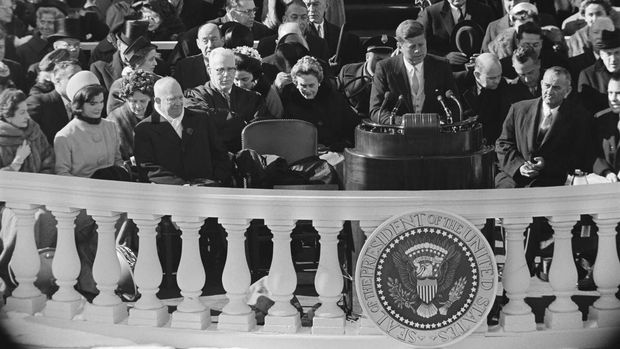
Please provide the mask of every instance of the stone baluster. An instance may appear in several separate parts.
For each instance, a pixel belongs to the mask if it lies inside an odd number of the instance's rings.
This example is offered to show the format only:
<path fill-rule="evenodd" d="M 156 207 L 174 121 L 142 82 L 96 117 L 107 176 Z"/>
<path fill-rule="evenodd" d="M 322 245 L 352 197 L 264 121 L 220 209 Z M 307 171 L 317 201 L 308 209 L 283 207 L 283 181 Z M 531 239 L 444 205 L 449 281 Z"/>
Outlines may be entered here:
<path fill-rule="evenodd" d="M 313 221 L 313 225 L 320 235 L 320 255 L 318 269 L 315 276 L 315 288 L 321 301 L 321 305 L 316 311 L 313 319 L 312 334 L 344 334 L 345 320 L 345 315 L 343 311 L 336 303 L 342 298 L 342 291 L 344 283 L 339 261 L 337 245 L 338 241 L 338 235 L 343 227 L 343 221 Z"/>
<path fill-rule="evenodd" d="M 267 282 L 268 288 L 271 292 L 274 303 L 265 319 L 264 331 L 270 332 L 293 333 L 297 332 L 301 325 L 300 315 L 296 308 L 290 303 L 297 285 L 297 278 L 292 259 L 290 246 L 291 240 L 291 232 L 295 225 L 294 220 L 265 220 L 265 223 L 273 233 L 273 255 Z"/>
<path fill-rule="evenodd" d="M 500 325 L 508 332 L 523 332 L 536 330 L 535 318 L 530 307 L 524 301 L 530 282 L 530 276 L 528 267 L 525 259 L 524 240 L 523 233 L 531 220 L 530 218 L 504 218 L 503 223 L 506 233 L 506 260 L 503 272 L 503 284 L 507 297 L 509 301 L 503 308 L 500 314 Z"/>
<path fill-rule="evenodd" d="M 181 257 L 177 272 L 177 282 L 183 296 L 183 300 L 172 315 L 171 327 L 178 328 L 204 329 L 208 327 L 211 323 L 210 309 L 201 302 L 200 298 L 206 279 L 206 275 L 202 263 L 199 247 L 199 230 L 204 223 L 204 217 L 187 217 L 177 216 L 173 218 L 181 229 L 182 249 Z"/>
<path fill-rule="evenodd" d="M 359 334 L 373 335 L 376 334 L 382 334 L 383 332 L 379 330 L 373 322 L 363 313 L 357 297 L 357 292 L 354 292 L 353 305 L 353 311 L 361 314 L 359 321 Z M 363 220 L 358 223 L 360 227 L 367 239 L 374 231 L 384 220 Z"/>
<path fill-rule="evenodd" d="M 66 319 L 71 319 L 76 315 L 81 312 L 84 302 L 80 294 L 76 291 L 74 287 L 77 282 L 81 267 L 80 260 L 77 251 L 75 240 L 75 221 L 80 209 L 61 207 L 48 207 L 55 217 L 57 222 L 57 241 L 56 248 L 52 264 L 52 269 L 54 277 L 59 288 L 48 302 L 44 310 L 45 316 Z"/>
<path fill-rule="evenodd" d="M 120 264 L 117 256 L 115 236 L 116 231 L 115 226 L 120 217 L 120 213 L 107 211 L 87 211 L 97 223 L 97 246 L 96 255 L 93 266 L 93 277 L 99 291 L 99 294 L 93 299 L 92 304 L 86 304 L 83 315 L 86 320 L 90 321 L 110 323 L 117 323 L 124 319 L 128 316 L 127 306 L 122 301 L 115 293 L 120 277 Z"/>
<path fill-rule="evenodd" d="M 487 221 L 487 217 L 473 217 L 475 218 L 471 218 L 467 219 L 479 230 L 482 230 L 484 227 Z M 488 332 L 488 325 L 486 317 L 481 321 L 481 323 L 476 329 L 474 333 L 481 333 L 483 334 Z M 493 250 L 495 246 L 491 246 L 492 251 Z M 496 280 L 498 276 L 496 274 Z"/>
<path fill-rule="evenodd" d="M 140 294 L 140 298 L 129 312 L 128 324 L 133 325 L 158 327 L 162 326 L 168 322 L 169 318 L 168 308 L 157 297 L 157 293 L 162 280 L 162 267 L 158 255 L 156 243 L 156 228 L 162 216 L 158 215 L 129 214 L 128 216 L 132 219 L 138 228 L 139 245 L 140 249 L 134 269 L 134 281 L 138 288 Z"/>
<path fill-rule="evenodd" d="M 226 262 L 223 270 L 222 283 L 229 301 L 224 307 L 218 319 L 218 329 L 240 331 L 250 331 L 256 328 L 256 321 L 255 314 L 245 301 L 246 293 L 250 285 L 251 278 L 245 252 L 245 233 L 249 225 L 249 219 L 224 219 L 220 218 L 219 222 L 226 230 L 228 244 Z"/>
<path fill-rule="evenodd" d="M 34 232 L 35 214 L 39 206 L 28 204 L 16 204 L 8 203 L 6 207 L 12 210 L 15 215 L 16 220 L 15 229 L 15 246 L 10 264 L 18 285 L 13 291 L 11 296 L 7 298 L 5 311 L 14 311 L 32 314 L 39 312 L 45 307 L 46 298 L 34 284 L 40 269 L 40 261 L 35 241 Z"/>
<path fill-rule="evenodd" d="M 593 278 L 596 285 L 601 296 L 593 304 L 589 309 L 590 319 L 596 321 L 599 327 L 603 327 L 620 326 L 620 302 L 615 295 L 618 290 L 618 286 L 620 283 L 620 263 L 618 256 L 616 242 L 616 227 L 619 220 L 617 215 L 604 215 L 600 214 L 594 219 L 599 228 L 598 235 L 598 250 L 596 260 L 593 269 Z"/>
<path fill-rule="evenodd" d="M 576 291 L 576 286 L 578 278 L 577 271 L 573 257 L 571 242 L 572 235 L 570 231 L 579 217 L 569 216 L 554 216 L 549 218 L 549 222 L 554 230 L 554 244 L 553 257 L 549 272 L 549 283 L 553 289 L 556 298 L 545 311 L 545 316 L 544 321 L 546 326 L 551 329 L 572 329 L 583 328 L 582 315 L 578 308 L 577 304 L 572 301 L 571 297 Z"/>

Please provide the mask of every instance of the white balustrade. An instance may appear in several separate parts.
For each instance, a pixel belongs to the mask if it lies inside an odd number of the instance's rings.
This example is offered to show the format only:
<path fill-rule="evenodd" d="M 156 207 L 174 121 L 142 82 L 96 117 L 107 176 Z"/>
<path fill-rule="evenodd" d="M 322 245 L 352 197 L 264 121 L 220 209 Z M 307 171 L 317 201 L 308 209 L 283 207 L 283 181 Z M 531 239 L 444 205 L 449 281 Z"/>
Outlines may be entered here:
<path fill-rule="evenodd" d="M 554 291 L 556 298 L 547 308 L 545 314 L 545 324 L 548 328 L 557 329 L 574 329 L 583 327 L 582 314 L 578 309 L 577 304 L 572 301 L 571 297 L 575 292 L 578 278 L 577 271 L 573 257 L 571 242 L 572 235 L 571 230 L 579 216 L 554 216 L 549 218 L 549 222 L 553 228 L 554 232 L 554 244 L 553 257 L 549 273 L 549 282 Z"/>
<path fill-rule="evenodd" d="M 536 328 L 535 318 L 530 307 L 524 302 L 530 283 L 530 273 L 526 262 L 523 242 L 524 240 L 523 234 L 526 228 L 531 221 L 531 218 L 504 218 L 503 223 L 506 233 L 506 259 L 503 271 L 503 285 L 509 302 L 504 306 L 500 314 L 500 324 L 506 332 L 519 332 L 534 331 Z"/>
<path fill-rule="evenodd" d="M 481 231 L 484 227 L 486 225 L 487 219 L 486 217 L 469 217 L 468 219 L 477 229 Z M 488 325 L 486 320 L 487 320 L 485 317 L 483 322 L 475 329 L 475 333 L 486 333 L 488 330 Z M 493 241 L 490 242 L 491 246 L 492 251 L 495 247 L 492 245 Z M 497 280 L 497 276 L 496 274 L 496 278 Z"/>
<path fill-rule="evenodd" d="M 312 332 L 327 333 L 319 322 L 336 320 L 338 337 L 314 335 L 314 346 L 327 343 L 325 337 L 335 344 L 388 346 L 391 342 L 382 336 L 355 336 L 360 333 L 380 333 L 364 316 L 359 322 L 359 333 L 341 326 L 344 315 L 336 304 L 342 290 L 342 280 L 336 247 L 338 234 L 343 220 L 357 220 L 364 235 L 368 236 L 386 219 L 401 212 L 419 210 L 443 210 L 463 216 L 480 229 L 485 217 L 502 217 L 507 234 L 506 257 L 502 280 L 508 302 L 501 311 L 500 322 L 501 328 L 483 338 L 499 346 L 508 341 L 519 343 L 515 347 L 531 346 L 540 340 L 548 348 L 571 347 L 603 347 L 620 326 L 620 301 L 616 296 L 620 282 L 620 263 L 616 248 L 616 226 L 620 218 L 620 186 L 614 185 L 503 190 L 477 190 L 414 192 L 340 192 L 245 190 L 220 188 L 189 188 L 148 184 L 106 182 L 105 186 L 94 185 L 90 179 L 0 171 L 0 201 L 6 201 L 16 215 L 17 237 L 11 266 L 19 285 L 8 299 L 6 309 L 33 314 L 44 309 L 43 317 L 61 317 L 56 326 L 94 327 L 69 320 L 79 314 L 79 304 L 84 301 L 74 288 L 80 266 L 74 239 L 74 220 L 78 211 L 87 208 L 98 224 L 98 245 L 93 274 L 100 293 L 91 303 L 84 304 L 82 316 L 87 320 L 104 321 L 113 330 L 127 325 L 117 323 L 126 316 L 126 306 L 115 293 L 120 273 L 115 247 L 114 226 L 121 212 L 127 212 L 139 227 L 140 249 L 134 273 L 141 299 L 135 303 L 127 324 L 144 326 L 137 330 L 118 333 L 154 334 L 153 338 L 164 338 L 161 331 L 178 346 L 200 346 L 188 336 L 179 336 L 193 331 L 156 328 L 166 325 L 167 309 L 156 296 L 162 276 L 155 240 L 159 216 L 170 214 L 182 231 L 182 251 L 177 280 L 183 299 L 172 316 L 170 328 L 206 329 L 211 322 L 208 308 L 200 298 L 206 278 L 200 256 L 198 231 L 204 223 L 204 211 L 217 218 L 227 231 L 228 253 L 222 279 L 228 300 L 219 318 L 218 328 L 226 331 L 208 330 L 214 345 L 221 346 L 252 342 L 263 348 L 266 341 L 273 341 L 272 346 L 301 343 L 295 335 L 277 336 L 264 333 L 234 333 L 250 331 L 255 328 L 254 315 L 244 298 L 251 280 L 245 255 L 244 236 L 250 218 L 261 217 L 273 233 L 273 259 L 267 282 L 274 304 L 270 309 L 260 332 L 302 332 L 299 336 L 307 336 L 308 329 L 300 330 L 300 314 L 290 303 L 298 283 L 291 255 L 291 235 L 296 219 L 312 220 L 320 235 L 321 253 L 315 283 L 322 305 L 316 312 Z M 525 302 L 530 282 L 530 276 L 525 257 L 523 232 L 534 216 L 548 216 L 554 229 L 555 246 L 549 284 L 556 298 L 546 310 L 545 325 L 537 327 L 532 310 Z M 570 297 L 575 294 L 576 277 L 570 242 L 570 230 L 578 214 L 593 213 L 599 229 L 599 245 L 593 275 L 600 297 L 589 309 L 587 322 L 581 322 L 581 314 Z M 34 239 L 35 210 L 43 205 L 51 210 L 58 221 L 58 240 L 53 269 L 59 288 L 50 301 L 33 285 L 40 265 Z M 483 337 L 475 336 L 462 342 L 467 348 Z M 64 313 L 55 312 L 54 306 L 62 308 Z M 53 323 L 44 318 L 37 321 Z"/>
<path fill-rule="evenodd" d="M 359 334 L 370 335 L 374 335 L 382 333 L 368 317 L 364 313 L 363 315 L 361 307 L 359 304 L 359 300 L 357 297 L 357 292 L 355 292 L 353 309 L 355 310 L 358 309 L 360 315 L 359 324 Z M 382 222 L 383 224 L 383 220 L 360 220 L 359 224 L 360 228 L 363 232 L 367 239 Z"/>
<path fill-rule="evenodd" d="M 271 332 L 296 333 L 301 326 L 300 314 L 297 310 L 290 302 L 297 285 L 297 278 L 292 259 L 290 246 L 291 240 L 291 234 L 296 222 L 292 220 L 269 220 L 265 219 L 265 225 L 269 227 L 273 235 L 273 254 L 267 282 L 274 303 L 268 311 L 268 315 L 265 318 L 265 325 L 262 331 Z"/>
<path fill-rule="evenodd" d="M 596 259 L 593 270 L 593 278 L 596 285 L 601 296 L 589 309 L 589 318 L 596 321 L 599 327 L 620 326 L 620 301 L 615 295 L 620 284 L 620 262 L 618 258 L 616 239 L 616 228 L 618 224 L 618 214 L 600 214 L 596 216 L 595 221 L 599 228 L 598 235 L 598 250 Z"/>
<path fill-rule="evenodd" d="M 245 233 L 250 224 L 250 219 L 223 219 L 221 218 L 217 221 L 226 229 L 228 245 L 226 261 L 223 272 L 222 279 L 222 283 L 229 301 L 224 307 L 218 319 L 218 329 L 242 331 L 250 331 L 256 328 L 256 321 L 255 314 L 245 301 L 247 291 L 250 285 L 251 277 L 245 253 Z"/>
<path fill-rule="evenodd" d="M 120 277 L 120 265 L 117 256 L 115 234 L 116 231 L 115 226 L 120 217 L 120 213 L 111 211 L 97 211 L 94 210 L 86 212 L 92 216 L 97 225 L 97 249 L 92 271 L 94 280 L 100 293 L 93 299 L 92 304 L 86 304 L 83 315 L 85 319 L 92 321 L 110 323 L 117 323 L 124 319 L 128 316 L 127 306 L 115 293 Z"/>
<path fill-rule="evenodd" d="M 131 218 L 138 228 L 139 246 L 139 251 L 134 269 L 134 281 L 137 286 L 140 297 L 131 310 L 130 308 L 128 323 L 129 325 L 150 326 L 162 326 L 168 322 L 169 318 L 168 308 L 157 298 L 157 294 L 162 278 L 162 267 L 158 255 L 156 241 L 156 227 L 162 217 L 158 215 L 128 214 L 129 218 Z"/>
<path fill-rule="evenodd" d="M 313 221 L 314 228 L 318 231 L 320 238 L 320 255 L 318 268 L 315 277 L 315 287 L 322 305 L 316 311 L 313 320 L 312 332 L 316 334 L 344 334 L 345 322 L 345 315 L 343 311 L 336 303 L 342 298 L 342 291 L 344 283 L 339 261 L 338 256 L 338 235 L 343 227 L 343 221 L 318 221 Z"/>
<path fill-rule="evenodd" d="M 199 246 L 199 230 L 204 223 L 205 217 L 200 217 L 173 216 L 172 218 L 181 229 L 182 249 L 181 257 L 177 272 L 177 280 L 183 299 L 172 316 L 171 327 L 180 328 L 204 329 L 211 324 L 210 309 L 200 299 L 206 279 L 206 275 L 201 261 Z"/>
<path fill-rule="evenodd" d="M 47 207 L 55 217 L 57 222 L 57 239 L 56 248 L 52 265 L 52 269 L 54 277 L 59 288 L 48 302 L 44 310 L 44 314 L 49 317 L 54 317 L 66 319 L 71 319 L 76 315 L 81 312 L 84 302 L 83 298 L 74 288 L 80 273 L 80 261 L 76 246 L 75 237 L 75 220 L 80 211 L 79 209 L 62 207 Z"/>
<path fill-rule="evenodd" d="M 10 311 L 15 311 L 33 314 L 40 311 L 44 308 L 46 302 L 46 298 L 34 284 L 40 269 L 40 261 L 35 241 L 34 233 L 35 213 L 39 206 L 27 204 L 17 204 L 8 202 L 7 207 L 12 210 L 16 217 L 16 237 L 15 246 L 10 264 L 16 280 L 18 284 L 11 296 L 7 298 L 5 310 Z"/>

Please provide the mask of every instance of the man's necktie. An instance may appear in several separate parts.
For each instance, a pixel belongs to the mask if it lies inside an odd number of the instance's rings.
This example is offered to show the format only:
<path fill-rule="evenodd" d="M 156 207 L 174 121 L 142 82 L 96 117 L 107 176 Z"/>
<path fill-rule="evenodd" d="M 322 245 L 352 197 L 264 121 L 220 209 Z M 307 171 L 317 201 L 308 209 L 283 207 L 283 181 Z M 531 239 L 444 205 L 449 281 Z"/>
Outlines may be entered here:
<path fill-rule="evenodd" d="M 323 35 L 322 29 L 321 25 L 317 24 L 315 24 L 315 27 L 317 34 L 320 38 L 324 38 Z"/>
<path fill-rule="evenodd" d="M 553 114 L 550 110 L 547 115 L 546 114 L 544 118 L 540 125 L 538 132 L 537 138 L 537 142 L 540 144 L 543 140 L 551 125 L 553 121 Z"/>
<path fill-rule="evenodd" d="M 459 17 L 457 22 L 460 22 L 464 20 L 465 18 L 465 13 L 464 13 L 462 8 L 460 7 L 458 8 L 459 12 Z"/>
<path fill-rule="evenodd" d="M 412 99 L 412 103 L 415 108 L 416 98 L 419 92 L 420 87 L 420 83 L 418 77 L 418 69 L 414 66 L 413 74 L 410 78 L 411 92 Z"/>

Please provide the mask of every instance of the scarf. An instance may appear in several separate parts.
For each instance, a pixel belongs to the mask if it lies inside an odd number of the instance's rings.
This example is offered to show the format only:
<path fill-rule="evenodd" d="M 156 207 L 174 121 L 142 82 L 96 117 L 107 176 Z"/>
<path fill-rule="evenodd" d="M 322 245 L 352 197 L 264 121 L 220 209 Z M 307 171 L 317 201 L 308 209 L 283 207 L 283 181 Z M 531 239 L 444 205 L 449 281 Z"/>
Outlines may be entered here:
<path fill-rule="evenodd" d="M 101 118 L 93 118 L 85 117 L 81 115 L 77 115 L 76 118 L 89 124 L 93 125 L 97 125 L 101 123 Z"/>

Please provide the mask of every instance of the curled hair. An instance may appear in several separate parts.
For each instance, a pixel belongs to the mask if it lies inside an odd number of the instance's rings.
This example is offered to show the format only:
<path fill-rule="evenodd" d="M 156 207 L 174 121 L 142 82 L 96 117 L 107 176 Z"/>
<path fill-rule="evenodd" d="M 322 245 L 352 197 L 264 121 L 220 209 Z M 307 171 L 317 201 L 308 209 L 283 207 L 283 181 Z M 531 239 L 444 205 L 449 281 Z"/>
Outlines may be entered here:
<path fill-rule="evenodd" d="M 0 95 L 0 119 L 5 120 L 14 116 L 16 110 L 18 105 L 22 102 L 26 100 L 26 95 L 20 90 L 14 88 L 10 88 L 3 91 Z"/>
<path fill-rule="evenodd" d="M 534 61 L 538 61 L 539 59 L 538 55 L 534 49 L 528 46 L 519 46 L 513 53 L 512 58 L 512 62 L 518 62 L 522 64 L 526 63 L 530 58 Z"/>
<path fill-rule="evenodd" d="M 291 76 L 294 78 L 300 74 L 309 75 L 307 74 L 314 75 L 317 79 L 320 84 L 323 80 L 323 70 L 321 65 L 315 57 L 309 56 L 304 56 L 295 64 L 291 70 Z"/>
<path fill-rule="evenodd" d="M 598 5 L 602 6 L 607 16 L 608 15 L 610 14 L 612 10 L 612 6 L 608 0 L 585 0 L 581 2 L 579 12 L 582 16 L 585 15 L 585 9 L 590 5 Z"/>
<path fill-rule="evenodd" d="M 154 84 L 160 77 L 152 73 L 141 70 L 136 70 L 123 77 L 121 81 L 120 98 L 126 100 L 130 97 L 136 92 L 139 92 L 152 98 L 154 97 Z"/>
<path fill-rule="evenodd" d="M 94 84 L 85 86 L 76 92 L 75 96 L 73 97 L 73 101 L 71 105 L 72 111 L 72 116 L 81 116 L 83 111 L 83 107 L 85 103 L 90 102 L 98 95 L 103 95 L 105 91 L 104 87 L 98 84 Z"/>

